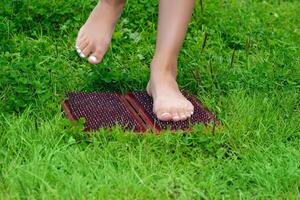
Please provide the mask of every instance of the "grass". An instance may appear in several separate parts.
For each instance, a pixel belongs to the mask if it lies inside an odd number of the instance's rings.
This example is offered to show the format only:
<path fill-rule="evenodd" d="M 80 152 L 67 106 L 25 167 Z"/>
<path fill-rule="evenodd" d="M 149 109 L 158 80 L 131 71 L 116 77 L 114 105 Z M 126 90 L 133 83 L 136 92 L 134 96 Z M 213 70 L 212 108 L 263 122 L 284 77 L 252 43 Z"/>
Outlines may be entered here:
<path fill-rule="evenodd" d="M 124 91 L 144 89 L 147 82 L 150 61 L 154 50 L 157 13 L 157 1 L 129 1 L 114 34 L 112 45 L 101 65 L 92 66 L 78 57 L 74 49 L 74 42 L 78 30 L 97 1 L 62 1 L 58 0 L 42 1 L 33 0 L 19 1 L 1 0 L 0 5 L 0 137 L 0 199 L 300 199 L 300 193 L 300 89 L 300 32 L 300 1 L 285 1 L 273 0 L 264 1 L 236 0 L 222 1 L 202 1 L 202 8 L 197 4 L 179 60 L 179 82 L 182 88 L 191 91 L 222 120 L 223 126 L 217 128 L 215 133 L 197 126 L 192 134 L 164 132 L 160 137 L 150 134 L 138 135 L 123 131 L 116 127 L 112 131 L 100 130 L 94 135 L 83 134 L 80 124 L 72 126 L 61 113 L 60 103 L 67 91 L 79 90 L 94 91 Z"/>

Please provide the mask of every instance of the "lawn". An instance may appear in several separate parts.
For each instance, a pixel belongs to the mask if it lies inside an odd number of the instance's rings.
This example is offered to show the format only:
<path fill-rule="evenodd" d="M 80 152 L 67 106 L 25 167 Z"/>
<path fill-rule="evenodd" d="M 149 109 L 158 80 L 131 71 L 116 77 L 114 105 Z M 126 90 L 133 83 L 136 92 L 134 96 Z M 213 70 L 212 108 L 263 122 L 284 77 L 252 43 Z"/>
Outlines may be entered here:
<path fill-rule="evenodd" d="M 45 0 L 1 0 L 0 5 L 0 194 L 0 199 L 300 199 L 300 4 L 299 0 L 269 0 L 265 1 L 243 0 L 216 0 L 197 2 L 195 10 L 179 60 L 179 83 L 182 89 L 188 90 L 199 98 L 210 110 L 216 114 L 222 123 L 215 131 L 197 125 L 191 134 L 165 132 L 158 136 L 150 133 L 139 135 L 123 131 L 117 127 L 112 130 L 100 130 L 94 134 L 87 134 L 82 131 L 82 125 L 68 123 L 61 111 L 60 103 L 68 91 L 121 91 L 144 90 L 149 76 L 149 66 L 154 51 L 157 21 L 157 0 L 129 1 L 117 26 L 110 49 L 102 63 L 94 66 L 79 58 L 74 48 L 74 42 L 79 29 L 97 1 Z"/>

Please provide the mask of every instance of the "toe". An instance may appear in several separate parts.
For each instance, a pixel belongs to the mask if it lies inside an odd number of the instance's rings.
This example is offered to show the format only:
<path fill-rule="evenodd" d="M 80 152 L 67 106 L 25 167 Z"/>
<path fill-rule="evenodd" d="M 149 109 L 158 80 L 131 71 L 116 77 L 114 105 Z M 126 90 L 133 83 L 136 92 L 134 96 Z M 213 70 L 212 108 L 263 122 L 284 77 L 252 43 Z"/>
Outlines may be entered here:
<path fill-rule="evenodd" d="M 180 116 L 177 112 L 176 110 L 171 113 L 173 121 L 176 121 L 174 122 L 179 121 L 181 120 Z"/>
<path fill-rule="evenodd" d="M 191 112 L 188 112 L 188 110 L 185 114 L 187 118 L 190 118 L 191 116 Z"/>
<path fill-rule="evenodd" d="M 179 112 L 180 120 L 186 120 L 187 119 L 186 110 L 185 103 L 181 103 L 183 104 L 180 104 L 179 110 L 178 114 Z"/>
<path fill-rule="evenodd" d="M 166 107 L 162 107 L 160 103 L 159 105 L 158 102 L 154 102 L 153 107 L 153 111 L 156 115 L 159 120 L 164 121 L 168 121 L 172 120 L 172 116 L 170 112 L 170 109 Z"/>
<path fill-rule="evenodd" d="M 97 64 L 101 62 L 102 59 L 104 54 L 103 55 L 103 51 L 100 49 L 96 49 L 89 57 L 88 59 L 89 63 L 93 64 Z"/>
<path fill-rule="evenodd" d="M 88 40 L 84 39 L 80 39 L 82 40 L 78 40 L 76 43 L 76 46 L 75 46 L 77 50 L 78 54 L 79 53 L 88 45 Z"/>
<path fill-rule="evenodd" d="M 187 118 L 186 114 L 184 113 L 180 113 L 180 120 L 186 120 Z"/>
<path fill-rule="evenodd" d="M 76 45 L 75 47 L 78 54 L 82 53 L 81 52 L 80 48 Z"/>
<path fill-rule="evenodd" d="M 172 119 L 172 115 L 171 114 L 167 112 L 162 112 L 164 113 L 158 113 L 157 116 L 158 119 L 164 121 L 170 121 Z"/>
<path fill-rule="evenodd" d="M 93 45 L 90 43 L 81 51 L 80 56 L 80 57 L 84 58 L 88 56 L 89 56 L 93 49 Z"/>
<path fill-rule="evenodd" d="M 176 122 L 181 120 L 179 115 L 178 114 L 174 114 L 172 118 L 174 122 L 175 121 Z"/>
<path fill-rule="evenodd" d="M 194 112 L 194 107 L 192 103 L 189 102 L 187 108 L 187 110 L 192 116 Z"/>
<path fill-rule="evenodd" d="M 191 111 L 189 107 L 189 104 L 185 104 L 184 108 L 186 117 L 188 118 L 191 117 Z"/>

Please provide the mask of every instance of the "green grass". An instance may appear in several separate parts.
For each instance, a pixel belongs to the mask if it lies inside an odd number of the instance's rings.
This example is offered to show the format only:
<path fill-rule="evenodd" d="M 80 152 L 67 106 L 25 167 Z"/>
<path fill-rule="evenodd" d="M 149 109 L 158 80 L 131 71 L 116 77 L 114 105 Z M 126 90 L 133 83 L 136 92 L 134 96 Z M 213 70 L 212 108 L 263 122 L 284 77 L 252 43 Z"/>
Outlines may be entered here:
<path fill-rule="evenodd" d="M 96 91 L 127 91 L 144 89 L 148 79 L 149 65 L 154 51 L 157 15 L 157 1 L 129 1 L 113 37 L 112 45 L 101 65 L 92 66 L 78 57 L 74 49 L 74 42 L 78 30 L 97 1 L 27 0 L 21 1 L 1 0 L 0 5 L 0 131 L 0 199 L 222 199 L 300 199 L 300 45 L 300 1 L 261 1 L 239 0 L 219 1 L 204 1 L 203 13 L 197 4 L 179 60 L 179 83 L 183 89 L 189 90 L 220 118 L 223 125 L 217 128 L 216 132 L 197 126 L 192 134 L 166 132 L 159 136 L 151 134 L 138 135 L 115 128 L 111 131 L 101 129 L 94 135 L 83 134 L 81 125 L 71 125 L 61 113 L 60 103 L 67 91 L 79 90 Z M 207 33 L 207 41 L 202 52 L 203 42 Z"/>

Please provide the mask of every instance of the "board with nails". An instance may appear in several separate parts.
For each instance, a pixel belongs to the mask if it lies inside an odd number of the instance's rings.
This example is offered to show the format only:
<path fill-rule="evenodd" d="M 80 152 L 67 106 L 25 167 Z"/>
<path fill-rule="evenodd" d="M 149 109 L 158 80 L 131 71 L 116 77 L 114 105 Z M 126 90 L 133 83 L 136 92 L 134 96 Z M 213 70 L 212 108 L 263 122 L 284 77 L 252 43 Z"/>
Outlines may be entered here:
<path fill-rule="evenodd" d="M 184 96 L 194 105 L 194 114 L 189 118 L 183 121 L 173 122 L 175 121 L 162 121 L 157 118 L 153 111 L 153 99 L 145 92 L 137 91 L 139 92 L 134 92 L 123 95 L 116 93 L 83 92 L 71 92 L 67 94 L 67 99 L 62 104 L 63 109 L 67 117 L 71 120 L 77 120 L 82 117 L 85 118 L 85 131 L 94 131 L 100 128 L 111 128 L 118 125 L 128 130 L 132 130 L 136 132 L 144 132 L 148 130 L 158 133 L 162 130 L 168 129 L 175 130 L 189 130 L 195 124 L 201 123 L 206 124 L 217 121 L 216 117 L 211 113 L 193 96 L 186 92 L 183 92 Z"/>

